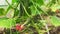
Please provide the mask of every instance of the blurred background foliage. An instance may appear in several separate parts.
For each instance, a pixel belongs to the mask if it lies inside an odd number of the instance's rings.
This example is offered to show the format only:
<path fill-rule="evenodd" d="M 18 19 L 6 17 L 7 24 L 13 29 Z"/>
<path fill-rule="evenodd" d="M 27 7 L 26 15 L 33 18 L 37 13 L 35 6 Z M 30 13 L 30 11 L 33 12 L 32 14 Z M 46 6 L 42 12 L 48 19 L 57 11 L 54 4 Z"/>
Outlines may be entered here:
<path fill-rule="evenodd" d="M 0 21 L 0 25 L 1 23 L 0 27 L 3 26 L 1 27 L 10 28 L 8 27 L 12 28 L 11 27 L 16 25 L 18 22 L 21 26 L 23 23 L 25 27 L 24 28 L 21 32 L 16 31 L 18 32 L 13 32 L 13 34 L 45 34 L 43 33 L 47 32 L 47 34 L 49 34 L 49 30 L 52 29 L 48 27 L 51 26 L 57 27 L 60 26 L 60 18 L 56 16 L 60 11 L 60 0 L 12 0 L 12 1 L 11 5 L 7 0 L 6 1 L 8 5 L 7 9 L 1 8 L 0 9 L 0 19 L 1 17 Z M 58 12 L 58 13 L 57 14 L 57 12 Z M 59 15 L 58 14 L 58 16 L 59 16 Z M 8 19 L 7 20 L 7 18 L 8 18 Z M 28 20 L 27 21 L 27 19 L 28 19 Z M 8 23 L 9 23 L 9 24 L 8 25 Z M 13 25 L 10 25 L 11 24 Z M 12 33 L 11 32 L 11 34 L 12 34 Z"/>

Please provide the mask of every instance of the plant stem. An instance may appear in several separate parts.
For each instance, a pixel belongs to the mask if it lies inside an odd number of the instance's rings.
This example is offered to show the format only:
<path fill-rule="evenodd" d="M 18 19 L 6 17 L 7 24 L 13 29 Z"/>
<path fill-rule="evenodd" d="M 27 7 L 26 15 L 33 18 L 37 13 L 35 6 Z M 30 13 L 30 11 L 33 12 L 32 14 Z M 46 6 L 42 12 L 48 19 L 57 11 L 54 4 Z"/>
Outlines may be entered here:
<path fill-rule="evenodd" d="M 24 23 L 23 25 L 22 23 L 22 27 L 27 24 L 30 20 L 30 18 L 28 18 Z"/>
<path fill-rule="evenodd" d="M 22 5 L 24 9 L 26 14 L 30 17 L 31 17 L 28 13 L 24 5 L 23 6 L 23 2 Z"/>
<path fill-rule="evenodd" d="M 35 26 L 35 24 L 32 20 L 33 26 L 34 27 L 35 27 L 38 32 L 38 34 L 40 34 L 40 30 L 36 24 Z"/>

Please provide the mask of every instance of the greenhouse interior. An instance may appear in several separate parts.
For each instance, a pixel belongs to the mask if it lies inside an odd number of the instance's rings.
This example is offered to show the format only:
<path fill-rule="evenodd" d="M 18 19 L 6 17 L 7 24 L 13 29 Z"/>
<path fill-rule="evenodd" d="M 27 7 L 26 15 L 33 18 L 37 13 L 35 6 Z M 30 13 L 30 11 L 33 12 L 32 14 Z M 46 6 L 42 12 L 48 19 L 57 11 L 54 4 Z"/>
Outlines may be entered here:
<path fill-rule="evenodd" d="M 60 0 L 0 0 L 0 34 L 60 34 Z"/>

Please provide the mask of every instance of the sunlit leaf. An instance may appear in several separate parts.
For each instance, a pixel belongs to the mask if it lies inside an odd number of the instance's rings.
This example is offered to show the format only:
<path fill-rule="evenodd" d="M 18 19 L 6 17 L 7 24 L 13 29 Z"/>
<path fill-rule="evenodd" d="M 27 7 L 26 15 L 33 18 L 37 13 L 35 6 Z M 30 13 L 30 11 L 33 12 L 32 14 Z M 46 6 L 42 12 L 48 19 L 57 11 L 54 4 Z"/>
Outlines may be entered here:
<path fill-rule="evenodd" d="M 42 5 L 44 4 L 43 0 L 37 0 L 37 4 Z"/>
<path fill-rule="evenodd" d="M 19 0 L 12 0 L 12 3 L 15 3 Z"/>
<path fill-rule="evenodd" d="M 15 21 L 16 20 L 12 19 L 0 18 L 0 27 L 6 28 L 10 28 L 15 25 Z"/>
<path fill-rule="evenodd" d="M 60 26 L 60 19 L 55 16 L 52 16 L 51 19 L 51 23 L 55 26 Z"/>
<path fill-rule="evenodd" d="M 54 12 L 58 9 L 60 9 L 60 5 L 56 4 L 55 4 L 51 6 L 52 11 Z"/>

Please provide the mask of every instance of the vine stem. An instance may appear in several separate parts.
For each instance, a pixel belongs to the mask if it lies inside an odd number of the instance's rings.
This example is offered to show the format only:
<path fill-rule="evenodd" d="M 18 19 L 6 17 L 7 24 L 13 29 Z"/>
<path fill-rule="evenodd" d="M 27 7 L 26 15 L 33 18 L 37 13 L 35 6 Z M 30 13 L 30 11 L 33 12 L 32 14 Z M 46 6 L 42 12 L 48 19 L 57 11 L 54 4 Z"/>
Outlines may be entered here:
<path fill-rule="evenodd" d="M 24 9 L 26 14 L 30 17 L 31 17 L 28 13 L 24 5 L 23 6 L 23 2 L 22 5 Z"/>
<path fill-rule="evenodd" d="M 30 20 L 30 18 L 29 18 L 24 22 L 25 23 L 20 26 L 22 27 L 27 24 Z"/>
<path fill-rule="evenodd" d="M 48 30 L 48 25 L 45 23 L 46 25 L 45 26 L 47 31 L 48 31 L 47 34 L 50 34 Z"/>

